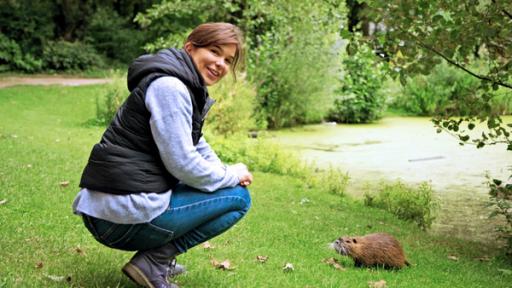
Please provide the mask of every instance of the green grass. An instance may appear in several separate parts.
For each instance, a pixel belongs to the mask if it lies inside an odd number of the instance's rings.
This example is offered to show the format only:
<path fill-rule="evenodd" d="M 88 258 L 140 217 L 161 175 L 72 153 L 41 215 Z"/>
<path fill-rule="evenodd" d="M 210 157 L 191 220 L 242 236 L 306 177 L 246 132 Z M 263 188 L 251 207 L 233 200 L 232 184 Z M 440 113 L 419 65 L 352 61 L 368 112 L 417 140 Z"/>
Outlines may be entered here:
<path fill-rule="evenodd" d="M 200 246 L 179 257 L 179 261 L 188 267 L 188 273 L 176 279 L 182 287 L 368 287 L 368 281 L 385 280 L 390 287 L 509 287 L 512 282 L 512 267 L 497 257 L 483 244 L 430 235 L 416 228 L 414 224 L 400 221 L 384 211 L 367 207 L 348 198 L 318 191 L 291 177 L 260 173 L 255 173 L 255 182 L 251 187 L 253 206 L 247 217 L 232 229 L 211 242 L 215 249 L 205 250 Z M 0 200 L 8 200 L 0 206 L 0 287 L 135 287 L 119 270 L 132 254 L 110 249 L 96 242 L 83 226 L 80 219 L 71 213 L 71 204 L 78 190 L 78 180 L 91 148 L 101 135 L 103 128 L 85 125 L 95 114 L 95 97 L 104 91 L 101 86 L 66 87 L 50 86 L 46 87 L 13 87 L 0 90 Z M 399 271 L 354 268 L 350 259 L 337 255 L 326 247 L 328 243 L 342 234 L 364 234 L 376 231 L 384 231 L 395 235 L 402 242 L 409 259 L 414 265 Z M 230 260 L 235 269 L 231 271 L 216 270 L 210 263 L 211 259 Z M 346 267 L 345 271 L 336 270 L 321 260 L 335 256 Z M 292 263 L 296 270 L 286 273 L 281 269 L 287 263 Z M 255 258 L 260 255 L 269 257 L 267 263 L 259 263 Z M 459 261 L 448 260 L 449 254 L 457 256 Z M 61 187 L 61 181 L 70 181 L 69 187 Z M 483 256 L 491 256 L 489 261 L 478 261 Z"/>

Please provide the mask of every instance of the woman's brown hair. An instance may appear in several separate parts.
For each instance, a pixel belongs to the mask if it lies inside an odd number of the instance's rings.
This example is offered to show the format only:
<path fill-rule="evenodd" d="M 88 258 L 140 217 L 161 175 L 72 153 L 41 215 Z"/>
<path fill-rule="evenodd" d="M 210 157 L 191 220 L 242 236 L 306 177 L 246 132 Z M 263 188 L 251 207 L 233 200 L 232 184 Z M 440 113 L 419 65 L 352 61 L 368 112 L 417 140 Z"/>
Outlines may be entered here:
<path fill-rule="evenodd" d="M 231 69 L 236 80 L 236 74 L 235 72 L 237 67 L 243 58 L 243 34 L 239 28 L 233 24 L 220 22 L 214 23 L 205 23 L 198 26 L 191 32 L 185 42 L 185 44 L 189 42 L 196 47 L 206 47 L 215 45 L 234 44 L 236 45 L 236 51 L 231 68 Z"/>

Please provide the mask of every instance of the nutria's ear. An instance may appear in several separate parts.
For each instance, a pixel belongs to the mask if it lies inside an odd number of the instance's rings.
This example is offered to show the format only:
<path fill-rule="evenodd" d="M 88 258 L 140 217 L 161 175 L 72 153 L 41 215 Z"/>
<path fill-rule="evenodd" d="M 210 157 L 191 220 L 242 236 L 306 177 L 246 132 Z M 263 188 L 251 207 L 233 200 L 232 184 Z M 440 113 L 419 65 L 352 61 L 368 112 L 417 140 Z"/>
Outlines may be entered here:
<path fill-rule="evenodd" d="M 353 243 L 357 243 L 357 241 L 354 237 L 353 239 Z"/>

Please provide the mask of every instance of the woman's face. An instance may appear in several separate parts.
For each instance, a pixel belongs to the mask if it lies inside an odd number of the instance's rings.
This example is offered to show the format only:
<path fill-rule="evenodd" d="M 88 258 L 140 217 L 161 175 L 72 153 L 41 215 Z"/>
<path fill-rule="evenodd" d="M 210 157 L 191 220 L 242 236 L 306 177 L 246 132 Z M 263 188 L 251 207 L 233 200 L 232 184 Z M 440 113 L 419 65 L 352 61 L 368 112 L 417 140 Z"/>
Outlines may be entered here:
<path fill-rule="evenodd" d="M 210 86 L 216 83 L 228 73 L 234 59 L 237 47 L 235 44 L 230 44 L 216 45 L 204 47 L 195 47 L 192 43 L 188 42 L 185 45 L 185 49 L 192 58 L 196 66 L 204 80 L 206 85 Z"/>

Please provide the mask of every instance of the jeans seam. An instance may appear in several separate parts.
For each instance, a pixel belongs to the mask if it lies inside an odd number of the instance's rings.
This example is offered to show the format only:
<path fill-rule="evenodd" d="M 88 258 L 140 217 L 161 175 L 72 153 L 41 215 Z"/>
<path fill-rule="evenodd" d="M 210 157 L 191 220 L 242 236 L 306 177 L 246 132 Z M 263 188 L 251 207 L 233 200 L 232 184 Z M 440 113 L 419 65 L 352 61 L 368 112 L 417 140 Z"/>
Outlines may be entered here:
<path fill-rule="evenodd" d="M 239 196 L 224 196 L 220 197 L 217 197 L 213 199 L 207 199 L 199 202 L 195 202 L 191 204 L 186 205 L 177 207 L 171 207 L 171 211 L 174 212 L 178 210 L 179 209 L 183 209 L 198 206 L 203 205 L 206 203 L 218 201 L 226 199 L 239 200 L 240 200 L 244 202 L 246 201 L 241 197 Z"/>
<path fill-rule="evenodd" d="M 126 243 L 132 239 L 137 232 L 138 231 L 136 231 L 132 233 L 132 230 L 138 225 L 130 225 L 130 226 L 126 232 L 120 237 L 114 241 L 110 242 L 112 241 L 106 242 L 111 246 L 121 246 L 123 245 L 118 245 L 122 240 L 125 244 Z M 123 244 L 122 242 L 121 244 Z"/>
<path fill-rule="evenodd" d="M 97 231 L 91 220 L 90 216 L 89 216 L 85 214 L 83 215 L 83 219 L 87 221 L 88 227 L 93 231 L 91 231 L 94 236 L 99 239 L 100 239 L 99 233 Z"/>

